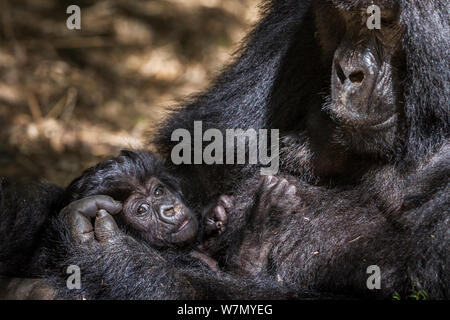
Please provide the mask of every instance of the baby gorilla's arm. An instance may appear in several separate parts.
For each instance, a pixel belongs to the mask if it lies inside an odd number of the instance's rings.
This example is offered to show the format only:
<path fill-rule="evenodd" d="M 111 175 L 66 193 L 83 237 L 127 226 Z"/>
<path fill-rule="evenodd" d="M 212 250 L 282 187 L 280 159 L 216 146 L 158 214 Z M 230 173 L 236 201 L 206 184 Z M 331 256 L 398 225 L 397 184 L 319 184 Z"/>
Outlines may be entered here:
<path fill-rule="evenodd" d="M 63 220 L 68 227 L 68 232 L 71 240 L 77 243 L 87 243 L 95 238 L 102 243 L 113 239 L 109 236 L 114 234 L 115 222 L 113 218 L 107 213 L 106 209 L 112 214 L 116 214 L 121 211 L 122 207 L 121 203 L 113 200 L 112 198 L 105 196 L 91 196 L 71 203 L 61 211 L 59 218 Z M 0 277 L 0 299 L 13 300 L 48 300 L 55 299 L 56 288 L 49 282 L 45 279 L 19 278 Z M 95 228 L 95 234 L 90 219 L 96 217 Z"/>
<path fill-rule="evenodd" d="M 208 206 L 203 215 L 204 227 L 204 236 L 203 243 L 199 247 L 199 251 L 208 251 L 211 246 L 213 246 L 219 236 L 226 230 L 226 226 L 228 221 L 228 215 L 234 207 L 234 201 L 233 197 L 225 195 L 221 195 L 217 201 L 212 203 L 212 205 Z"/>
<path fill-rule="evenodd" d="M 212 258 L 206 254 L 202 252 L 196 250 L 192 250 L 189 255 L 194 258 L 199 260 L 208 266 L 211 270 L 215 271 L 219 271 L 219 268 L 217 262 Z"/>

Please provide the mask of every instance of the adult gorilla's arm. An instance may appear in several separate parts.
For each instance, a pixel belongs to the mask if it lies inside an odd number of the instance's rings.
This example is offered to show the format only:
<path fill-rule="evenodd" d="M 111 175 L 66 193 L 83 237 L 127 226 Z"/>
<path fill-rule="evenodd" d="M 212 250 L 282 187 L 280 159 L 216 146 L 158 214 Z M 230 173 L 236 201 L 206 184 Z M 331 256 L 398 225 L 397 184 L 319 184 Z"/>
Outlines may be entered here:
<path fill-rule="evenodd" d="M 62 211 L 55 225 L 60 235 L 63 248 L 66 252 L 65 258 L 58 262 L 54 271 L 50 273 L 49 280 L 57 289 L 57 297 L 65 299 L 81 298 L 92 299 L 222 299 L 257 298 L 275 298 L 290 297 L 283 289 L 256 282 L 233 279 L 224 274 L 217 274 L 206 267 L 202 268 L 197 264 L 193 266 L 178 266 L 171 258 L 120 232 L 113 218 L 108 212 L 114 214 L 120 211 L 120 205 L 109 197 L 103 196 L 93 196 L 72 203 Z M 77 265 L 81 272 L 81 290 L 68 290 L 66 284 L 66 274 L 59 274 L 60 270 L 65 270 L 70 265 Z M 95 223 L 93 227 L 89 219 L 95 217 Z"/>
<path fill-rule="evenodd" d="M 52 299 L 54 291 L 43 279 L 34 278 L 36 274 L 35 263 L 35 253 L 40 244 L 40 239 L 50 215 L 58 205 L 63 190 L 55 185 L 43 181 L 20 179 L 0 178 L 0 299 Z"/>
<path fill-rule="evenodd" d="M 404 212 L 398 220 L 401 224 L 407 226 L 412 230 L 409 237 L 412 249 L 411 256 L 409 260 L 408 272 L 411 280 L 431 297 L 438 298 L 450 297 L 450 270 L 449 266 L 450 262 L 450 183 L 450 144 L 446 143 L 436 154 L 422 165 L 421 170 L 408 179 L 405 190 L 405 199 L 402 205 Z"/>
<path fill-rule="evenodd" d="M 160 125 L 151 141 L 158 152 L 166 159 L 171 159 L 172 148 L 179 143 L 171 140 L 174 130 L 185 129 L 194 137 L 194 121 L 201 121 L 203 132 L 211 128 L 218 129 L 225 133 L 226 129 L 267 129 L 280 129 L 281 136 L 288 122 L 298 124 L 304 116 L 306 105 L 317 97 L 314 93 L 322 89 L 321 79 L 325 73 L 320 68 L 319 64 L 310 62 L 318 60 L 319 48 L 314 43 L 314 31 L 310 19 L 311 1 L 287 0 L 289 1 L 265 1 L 262 12 L 263 19 L 247 37 L 245 45 L 239 50 L 239 57 L 229 65 L 208 90 L 180 108 L 174 109 Z M 200 208 L 208 204 L 214 197 L 229 193 L 241 181 L 245 180 L 247 170 L 252 170 L 254 166 L 238 165 L 186 165 L 175 166 L 179 177 L 184 177 L 187 182 L 186 190 L 192 190 L 191 185 L 197 185 L 192 196 L 194 205 L 200 204 Z M 302 41 L 293 41 L 301 36 Z"/>

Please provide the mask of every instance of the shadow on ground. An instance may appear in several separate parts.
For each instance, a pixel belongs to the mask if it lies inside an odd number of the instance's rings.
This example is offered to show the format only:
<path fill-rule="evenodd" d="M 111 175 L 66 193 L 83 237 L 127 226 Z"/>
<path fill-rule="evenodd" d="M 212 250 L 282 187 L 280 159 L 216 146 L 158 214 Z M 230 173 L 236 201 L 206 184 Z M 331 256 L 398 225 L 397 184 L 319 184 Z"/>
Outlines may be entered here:
<path fill-rule="evenodd" d="M 257 18 L 257 0 L 159 0 L 137 1 L 113 0 L 85 1 L 39 0 L 0 0 L 0 176 L 16 175 L 42 177 L 59 184 L 66 184 L 83 169 L 124 148 L 138 148 L 144 146 L 147 132 L 163 118 L 166 109 L 175 106 L 181 99 L 206 87 L 211 79 L 221 69 L 251 25 Z M 66 7 L 74 3 L 81 6 L 82 30 L 68 30 L 66 26 Z"/>

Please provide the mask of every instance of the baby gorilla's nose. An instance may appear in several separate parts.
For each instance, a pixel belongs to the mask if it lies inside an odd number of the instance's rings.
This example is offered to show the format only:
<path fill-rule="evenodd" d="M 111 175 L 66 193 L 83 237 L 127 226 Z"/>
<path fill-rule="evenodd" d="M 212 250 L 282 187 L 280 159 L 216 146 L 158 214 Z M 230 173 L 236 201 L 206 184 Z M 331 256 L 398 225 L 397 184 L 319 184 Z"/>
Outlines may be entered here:
<path fill-rule="evenodd" d="M 164 217 L 168 218 L 172 218 L 176 213 L 175 209 L 173 205 L 161 205 L 160 210 L 160 214 Z"/>

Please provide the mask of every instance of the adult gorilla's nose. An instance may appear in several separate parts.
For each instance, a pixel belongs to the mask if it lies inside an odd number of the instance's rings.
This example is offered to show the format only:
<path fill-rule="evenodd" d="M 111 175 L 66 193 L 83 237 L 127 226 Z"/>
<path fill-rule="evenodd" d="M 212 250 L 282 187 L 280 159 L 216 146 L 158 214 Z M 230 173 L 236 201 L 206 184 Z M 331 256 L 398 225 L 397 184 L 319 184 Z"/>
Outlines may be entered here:
<path fill-rule="evenodd" d="M 348 68 L 348 64 L 343 64 L 344 68 L 342 67 L 340 62 L 336 60 L 335 64 L 336 74 L 341 84 L 345 84 L 345 82 L 349 80 L 350 84 L 357 85 L 363 83 L 363 81 L 366 75 L 366 70 L 363 68 Z"/>
<path fill-rule="evenodd" d="M 348 41 L 344 40 L 336 51 L 333 59 L 332 78 L 332 99 L 342 108 L 347 112 L 361 116 L 368 115 L 369 111 L 369 106 L 370 96 L 373 91 L 379 71 L 379 67 L 372 49 L 367 43 Z"/>

